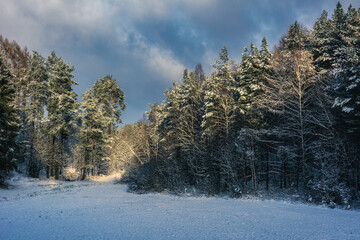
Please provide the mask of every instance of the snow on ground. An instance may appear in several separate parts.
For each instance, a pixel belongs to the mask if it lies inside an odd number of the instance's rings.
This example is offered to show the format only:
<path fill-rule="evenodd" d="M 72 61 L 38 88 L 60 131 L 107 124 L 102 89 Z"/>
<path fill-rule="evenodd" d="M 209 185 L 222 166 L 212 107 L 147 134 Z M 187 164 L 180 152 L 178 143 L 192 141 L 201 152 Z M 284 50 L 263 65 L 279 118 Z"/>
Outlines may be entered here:
<path fill-rule="evenodd" d="M 118 176 L 110 176 L 79 182 L 66 182 L 50 180 L 38 180 L 22 178 L 11 181 L 15 188 L 10 190 L 0 189 L 0 239 L 151 239 L 360 239 L 360 212 L 330 209 L 299 204 L 293 204 L 275 201 L 244 200 L 198 197 L 180 197 L 163 194 L 149 194 L 139 195 L 126 192 L 126 186 L 112 183 Z"/>

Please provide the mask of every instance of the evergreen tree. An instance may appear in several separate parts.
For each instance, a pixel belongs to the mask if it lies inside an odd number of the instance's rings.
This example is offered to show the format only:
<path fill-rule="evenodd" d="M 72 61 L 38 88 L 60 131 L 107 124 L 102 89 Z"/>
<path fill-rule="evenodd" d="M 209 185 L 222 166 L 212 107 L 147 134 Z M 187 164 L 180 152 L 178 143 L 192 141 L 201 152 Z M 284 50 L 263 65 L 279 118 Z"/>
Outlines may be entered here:
<path fill-rule="evenodd" d="M 54 50 L 49 57 L 47 62 L 49 70 L 49 97 L 47 106 L 49 129 L 49 139 L 52 155 L 47 165 L 47 177 L 49 173 L 57 179 L 59 178 L 60 171 L 66 166 L 65 145 L 76 116 L 77 108 L 76 98 L 77 94 L 73 91 L 72 86 L 78 84 L 73 79 L 73 75 L 74 67 L 70 67 L 70 64 L 65 63 L 61 57 L 57 57 Z"/>
<path fill-rule="evenodd" d="M 337 60 L 338 66 L 336 74 L 335 97 L 333 107 L 340 108 L 342 117 L 341 124 L 345 123 L 346 127 L 345 131 L 357 135 L 360 131 L 360 14 L 350 5 L 347 14 L 347 33 L 341 37 L 345 41 L 343 46 L 339 48 L 338 52 L 341 54 Z"/>
<path fill-rule="evenodd" d="M 0 34 L 0 50 L 3 50 L 3 57 L 4 61 L 8 63 L 8 68 L 12 75 L 11 83 L 15 92 L 13 96 L 13 103 L 14 107 L 18 109 L 23 110 L 25 99 L 24 91 L 25 85 L 25 78 L 27 70 L 29 63 L 30 55 L 26 47 L 22 48 L 16 41 L 10 41 L 6 38 L 4 39 Z"/>
<path fill-rule="evenodd" d="M 348 30 L 347 21 L 347 16 L 343 9 L 341 4 L 338 2 L 332 16 L 331 23 L 331 34 L 330 36 L 331 40 L 329 43 L 330 49 L 329 55 L 334 58 L 333 67 L 339 67 L 335 64 L 341 59 L 345 53 L 342 49 L 347 46 L 344 38 L 347 34 Z"/>
<path fill-rule="evenodd" d="M 205 105 L 205 113 L 203 119 L 202 126 L 204 130 L 204 134 L 206 143 L 206 148 L 208 152 L 207 157 L 207 167 L 209 170 L 209 181 L 214 192 L 224 191 L 228 190 L 230 181 L 229 178 L 231 175 L 232 166 L 234 147 L 231 140 L 233 140 L 235 136 L 234 132 L 236 120 L 236 98 L 235 100 L 236 83 L 231 68 L 231 64 L 226 46 L 224 47 L 219 54 L 219 58 L 213 66 L 216 70 L 207 82 L 206 91 L 204 99 Z"/>
<path fill-rule="evenodd" d="M 240 115 L 239 119 L 242 118 L 243 122 L 240 126 L 245 124 L 249 127 L 259 127 L 262 116 L 260 107 L 261 105 L 261 95 L 264 94 L 264 90 L 266 79 L 270 76 L 271 72 L 270 62 L 271 56 L 265 37 L 262 41 L 261 52 L 251 42 L 250 49 L 245 48 L 240 66 L 236 74 L 237 88 L 237 95 L 238 97 L 237 102 Z"/>
<path fill-rule="evenodd" d="M 174 81 L 173 84 L 173 88 L 170 90 L 166 90 L 165 93 L 166 98 L 163 104 L 163 118 L 159 128 L 161 132 L 162 136 L 164 155 L 164 174 L 166 174 L 166 178 L 169 187 L 178 186 L 184 185 L 180 181 L 184 180 L 181 175 L 184 171 L 186 165 L 182 155 L 179 129 L 181 112 L 180 114 L 180 99 L 181 101 L 180 92 L 180 87 L 178 83 Z"/>
<path fill-rule="evenodd" d="M 100 100 L 94 96 L 93 88 L 91 86 L 87 91 L 82 97 L 81 107 L 82 111 L 79 115 L 82 119 L 82 126 L 79 132 L 79 142 L 78 146 L 83 153 L 82 159 L 78 159 L 77 165 L 80 166 L 83 180 L 87 174 L 95 175 L 95 173 L 99 173 L 102 169 L 106 169 L 105 167 L 106 159 L 108 156 L 107 151 L 108 147 L 107 142 L 107 138 L 110 136 L 106 133 L 107 125 L 105 113 L 105 109 L 101 105 Z"/>
<path fill-rule="evenodd" d="M 272 75 L 271 60 L 272 55 L 268 48 L 267 40 L 263 38 L 260 52 L 251 42 L 250 49 L 245 48 L 240 66 L 236 74 L 237 86 L 237 103 L 239 111 L 238 124 L 239 132 L 235 143 L 238 155 L 237 165 L 232 168 L 242 170 L 235 172 L 238 176 L 238 180 L 232 182 L 239 187 L 236 189 L 243 189 L 246 193 L 248 180 L 250 180 L 253 192 L 257 189 L 258 175 L 259 167 L 261 158 L 259 152 L 264 152 L 265 148 L 260 150 L 261 145 L 259 141 L 260 139 L 260 129 L 264 127 L 265 122 L 264 99 L 268 96 L 264 96 L 266 81 Z M 267 163 L 267 158 L 262 161 Z M 238 183 L 241 177 L 242 183 Z M 267 174 L 269 170 L 267 166 Z M 246 177 L 251 175 L 251 178 Z"/>
<path fill-rule="evenodd" d="M 309 48 L 310 42 L 309 32 L 307 31 L 305 27 L 301 26 L 296 20 L 295 23 L 290 25 L 286 35 L 281 39 L 280 44 L 280 50 L 304 50 Z"/>
<path fill-rule="evenodd" d="M 330 44 L 329 44 L 331 40 L 330 36 L 332 28 L 331 27 L 331 22 L 328 18 L 328 13 L 324 10 L 319 19 L 315 23 L 313 28 L 311 40 L 312 42 L 312 50 L 314 57 L 314 62 L 318 70 L 329 70 L 333 63 L 333 58 L 330 54 L 331 50 Z"/>
<path fill-rule="evenodd" d="M 230 139 L 231 131 L 234 126 L 236 106 L 235 105 L 235 96 L 234 96 L 236 84 L 231 69 L 230 61 L 227 49 L 224 45 L 219 55 L 219 58 L 213 66 L 216 70 L 207 82 L 207 90 L 205 96 L 205 113 L 202 125 L 205 131 L 205 134 L 211 138 L 221 140 L 226 142 Z"/>
<path fill-rule="evenodd" d="M 336 53 L 337 53 L 334 68 L 332 72 L 334 80 L 332 95 L 334 99 L 332 106 L 337 117 L 337 130 L 343 135 L 343 139 L 345 139 L 347 156 L 346 160 L 347 164 L 343 168 L 347 173 L 343 178 L 348 179 L 348 184 L 354 189 L 360 189 L 360 161 L 360 139 L 359 135 L 360 131 L 360 39 L 360 13 L 357 11 L 350 5 L 346 14 L 346 22 L 342 24 L 343 31 L 339 32 L 342 41 L 342 45 L 338 47 Z M 344 19 L 339 17 L 335 18 L 337 15 L 343 16 L 343 14 L 340 10 L 341 14 L 334 14 L 334 19 Z"/>
<path fill-rule="evenodd" d="M 150 155 L 150 159 L 156 161 L 154 162 L 158 162 L 160 149 L 161 132 L 160 127 L 161 122 L 162 124 L 164 114 L 163 113 L 163 105 L 160 105 L 156 103 L 152 104 L 150 104 L 150 111 L 146 113 L 149 123 L 149 127 Z"/>
<path fill-rule="evenodd" d="M 103 78 L 95 82 L 94 86 L 89 88 L 83 96 L 83 100 L 81 104 L 82 113 L 79 115 L 82 120 L 82 126 L 80 127 L 78 148 L 82 153 L 81 162 L 76 164 L 80 167 L 82 174 L 82 178 L 85 178 L 86 174 L 96 175 L 94 174 L 104 173 L 108 170 L 110 158 L 108 157 L 114 155 L 112 149 L 117 147 L 114 144 L 114 138 L 117 128 L 115 123 L 121 123 L 121 111 L 125 110 L 124 94 L 121 88 L 111 76 L 108 75 Z"/>
<path fill-rule="evenodd" d="M 201 124 L 203 113 L 204 93 L 203 86 L 205 80 L 201 69 L 201 65 L 197 65 L 196 75 L 192 72 L 188 73 L 187 69 L 184 70 L 182 81 L 180 88 L 180 110 L 179 123 L 177 127 L 179 134 L 181 149 L 183 153 L 182 156 L 187 160 L 187 164 L 186 168 L 190 178 L 189 183 L 192 184 L 199 183 L 199 179 L 204 177 L 205 173 L 205 165 L 202 158 L 203 149 L 202 148 L 202 131 Z"/>
<path fill-rule="evenodd" d="M 18 160 L 18 146 L 15 140 L 18 134 L 19 120 L 17 113 L 12 103 L 14 95 L 14 91 L 11 85 L 11 80 L 13 76 L 11 74 L 7 67 L 3 57 L 3 53 L 1 53 L 0 58 L 0 183 L 9 171 L 15 168 Z"/>
<path fill-rule="evenodd" d="M 30 176 L 34 177 L 38 177 L 40 172 L 41 165 L 40 154 L 36 146 L 36 142 L 41 138 L 41 133 L 45 107 L 46 102 L 49 94 L 48 92 L 49 88 L 48 81 L 48 74 L 44 58 L 37 52 L 33 52 L 27 72 L 25 79 L 26 88 L 24 92 L 27 99 L 26 108 L 25 106 L 26 116 L 26 126 L 29 132 L 30 148 L 29 152 L 30 154 L 28 161 L 28 171 Z"/>
<path fill-rule="evenodd" d="M 112 135 L 115 131 L 115 123 L 121 123 L 121 112 L 126 108 L 126 104 L 124 102 L 124 93 L 120 86 L 116 83 L 116 79 L 113 79 L 112 76 L 106 75 L 106 76 L 95 82 L 93 89 L 94 95 L 99 101 L 104 109 L 107 123 L 108 134 Z"/>

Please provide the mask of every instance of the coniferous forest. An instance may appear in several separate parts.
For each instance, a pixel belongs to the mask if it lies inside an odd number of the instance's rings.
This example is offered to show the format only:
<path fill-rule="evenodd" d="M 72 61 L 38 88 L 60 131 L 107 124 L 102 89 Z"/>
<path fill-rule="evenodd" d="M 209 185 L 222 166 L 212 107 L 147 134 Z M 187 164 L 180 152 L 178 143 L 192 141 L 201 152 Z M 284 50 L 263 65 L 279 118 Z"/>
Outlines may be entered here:
<path fill-rule="evenodd" d="M 35 51 L 31 53 L 16 42 L 0 36 L 0 183 L 14 170 L 35 178 L 42 177 L 69 180 L 80 180 L 92 175 L 106 174 L 117 171 L 126 171 L 121 180 L 129 185 L 129 190 L 134 192 L 167 191 L 174 193 L 196 193 L 239 197 L 250 194 L 295 194 L 302 200 L 330 205 L 351 205 L 359 200 L 360 192 L 360 10 L 350 6 L 345 10 L 339 2 L 332 13 L 323 12 L 310 30 L 298 22 L 291 24 L 276 46 L 270 48 L 264 36 L 260 46 L 251 43 L 244 49 L 241 61 L 230 60 L 228 49 L 223 47 L 213 65 L 213 72 L 206 77 L 200 63 L 192 70 L 184 69 L 182 80 L 173 82 L 173 87 L 165 92 L 165 100 L 160 104 L 151 104 L 142 121 L 120 127 L 122 111 L 126 108 L 124 91 L 110 74 L 98 80 L 79 98 L 72 88 L 77 83 L 73 73 L 74 68 L 53 51 L 47 58 Z"/>

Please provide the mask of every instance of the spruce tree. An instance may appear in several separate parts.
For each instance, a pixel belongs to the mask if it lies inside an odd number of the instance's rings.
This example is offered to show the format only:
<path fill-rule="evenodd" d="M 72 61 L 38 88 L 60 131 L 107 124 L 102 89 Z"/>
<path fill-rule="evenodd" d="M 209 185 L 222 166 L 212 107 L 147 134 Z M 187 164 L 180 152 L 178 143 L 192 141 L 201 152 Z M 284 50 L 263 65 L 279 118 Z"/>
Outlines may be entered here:
<path fill-rule="evenodd" d="M 240 114 L 239 119 L 243 119 L 243 123 L 240 123 L 240 126 L 259 127 L 261 118 L 261 114 L 259 101 L 261 96 L 264 92 L 264 86 L 266 77 L 270 74 L 270 62 L 271 54 L 267 47 L 266 39 L 264 38 L 260 52 L 251 42 L 250 49 L 245 48 L 239 68 L 236 73 L 237 89 L 237 103 Z"/>
<path fill-rule="evenodd" d="M 340 3 L 341 2 L 338 2 L 335 9 L 331 19 L 331 24 L 330 39 L 331 39 L 329 43 L 330 49 L 329 55 L 334 58 L 333 67 L 339 67 L 336 65 L 337 61 L 341 59 L 345 53 L 343 49 L 346 45 L 345 41 L 344 36 L 346 36 L 348 31 L 347 20 L 347 16 Z"/>
<path fill-rule="evenodd" d="M 163 104 L 163 119 L 159 128 L 162 134 L 163 147 L 165 159 L 164 160 L 165 167 L 164 171 L 168 176 L 167 180 L 170 187 L 184 185 L 178 181 L 183 180 L 181 174 L 183 174 L 185 165 L 182 156 L 179 129 L 178 127 L 180 123 L 180 87 L 178 83 L 174 81 L 173 84 L 173 88 L 170 90 L 166 90 L 165 93 L 166 98 Z"/>
<path fill-rule="evenodd" d="M 232 68 L 232 64 L 228 56 L 228 52 L 226 47 L 223 47 L 219 55 L 219 58 L 213 66 L 215 70 L 207 82 L 205 97 L 205 113 L 203 119 L 202 126 L 204 130 L 204 134 L 206 143 L 207 155 L 207 163 L 209 171 L 209 181 L 214 192 L 229 190 L 229 177 L 231 177 L 234 147 L 232 141 L 235 137 L 236 109 L 236 98 L 235 100 L 236 84 Z"/>
<path fill-rule="evenodd" d="M 314 24 L 312 33 L 311 38 L 312 46 L 312 50 L 314 57 L 314 62 L 316 66 L 318 71 L 325 70 L 325 71 L 329 70 L 332 66 L 334 60 L 332 56 L 330 56 L 331 50 L 330 51 L 331 46 L 329 44 L 331 40 L 330 36 L 332 28 L 331 27 L 331 23 L 328 17 L 328 13 L 324 10 L 321 15 L 319 19 Z"/>
<path fill-rule="evenodd" d="M 19 126 L 19 119 L 16 111 L 12 103 L 14 95 L 14 90 L 11 84 L 13 77 L 7 67 L 3 57 L 3 53 L 1 53 L 0 58 L 0 183 L 9 171 L 15 168 L 18 160 L 18 146 L 15 140 L 18 134 Z"/>
<path fill-rule="evenodd" d="M 280 50 L 303 50 L 307 49 L 308 50 L 310 46 L 310 38 L 309 33 L 306 29 L 306 28 L 301 25 L 296 21 L 295 22 L 295 23 L 290 25 L 286 35 L 281 39 L 280 44 Z"/>
<path fill-rule="evenodd" d="M 181 149 L 183 153 L 183 158 L 187 159 L 187 171 L 190 178 L 189 183 L 192 184 L 199 183 L 199 179 L 205 175 L 205 166 L 202 157 L 203 150 L 202 147 L 202 131 L 201 124 L 203 113 L 204 93 L 203 86 L 205 80 L 199 64 L 196 71 L 197 76 L 192 72 L 188 73 L 187 69 L 184 70 L 182 81 L 180 88 L 180 120 L 177 128 L 179 133 Z"/>
<path fill-rule="evenodd" d="M 164 117 L 163 110 L 163 105 L 160 105 L 156 103 L 153 104 L 150 104 L 150 109 L 147 113 L 146 111 L 148 122 L 149 120 L 149 127 L 150 155 L 150 159 L 155 161 L 157 163 L 159 158 L 160 148 L 161 133 L 160 126 L 162 122 Z"/>
<path fill-rule="evenodd" d="M 340 109 L 341 121 L 340 119 L 341 124 L 346 123 L 345 131 L 353 135 L 353 134 L 357 135 L 360 131 L 360 14 L 350 5 L 347 14 L 347 22 L 346 33 L 343 33 L 342 38 L 344 41 L 344 45 L 338 49 L 339 56 L 337 59 L 337 63 L 336 82 L 334 87 L 335 93 L 335 97 L 333 107 Z"/>
<path fill-rule="evenodd" d="M 217 139 L 225 142 L 229 140 L 232 133 L 232 128 L 234 127 L 236 106 L 235 103 L 235 90 L 236 85 L 231 68 L 231 64 L 228 55 L 228 49 L 224 46 L 219 54 L 219 58 L 213 66 L 216 70 L 207 82 L 207 89 L 205 97 L 205 113 L 202 125 L 207 136 L 213 139 Z"/>
<path fill-rule="evenodd" d="M 260 163 L 259 160 L 265 156 L 260 156 L 259 152 L 265 152 L 260 150 L 261 145 L 259 141 L 261 128 L 264 128 L 265 122 L 264 100 L 267 96 L 264 95 L 266 84 L 266 80 L 272 75 L 271 59 L 272 55 L 268 48 L 267 40 L 263 38 L 260 52 L 251 42 L 250 49 L 245 48 L 239 68 L 236 73 L 237 87 L 237 102 L 238 110 L 237 125 L 239 129 L 235 145 L 239 156 L 237 156 L 238 159 L 236 168 L 241 169 L 242 186 L 241 188 L 246 192 L 248 179 L 250 179 L 246 176 L 251 174 L 252 191 L 256 190 L 258 181 L 257 174 Z M 237 188 L 240 189 L 239 185 Z M 262 161 L 266 162 L 267 160 Z"/>

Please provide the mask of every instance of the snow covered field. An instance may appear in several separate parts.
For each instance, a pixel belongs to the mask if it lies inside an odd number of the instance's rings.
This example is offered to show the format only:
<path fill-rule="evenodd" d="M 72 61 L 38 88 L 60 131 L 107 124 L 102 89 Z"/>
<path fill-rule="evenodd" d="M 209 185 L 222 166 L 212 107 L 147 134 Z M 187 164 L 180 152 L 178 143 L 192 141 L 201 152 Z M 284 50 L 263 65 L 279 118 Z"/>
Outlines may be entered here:
<path fill-rule="evenodd" d="M 151 194 L 139 195 L 127 193 L 124 185 L 113 184 L 114 177 L 103 177 L 91 181 L 75 182 L 67 182 L 44 180 L 37 180 L 21 179 L 12 183 L 17 187 L 11 190 L 0 189 L 0 239 L 150 239 L 360 239 L 360 212 L 356 211 L 333 210 L 325 208 L 271 201 L 239 200 L 218 198 L 192 197 L 180 197 L 163 194 Z"/>

